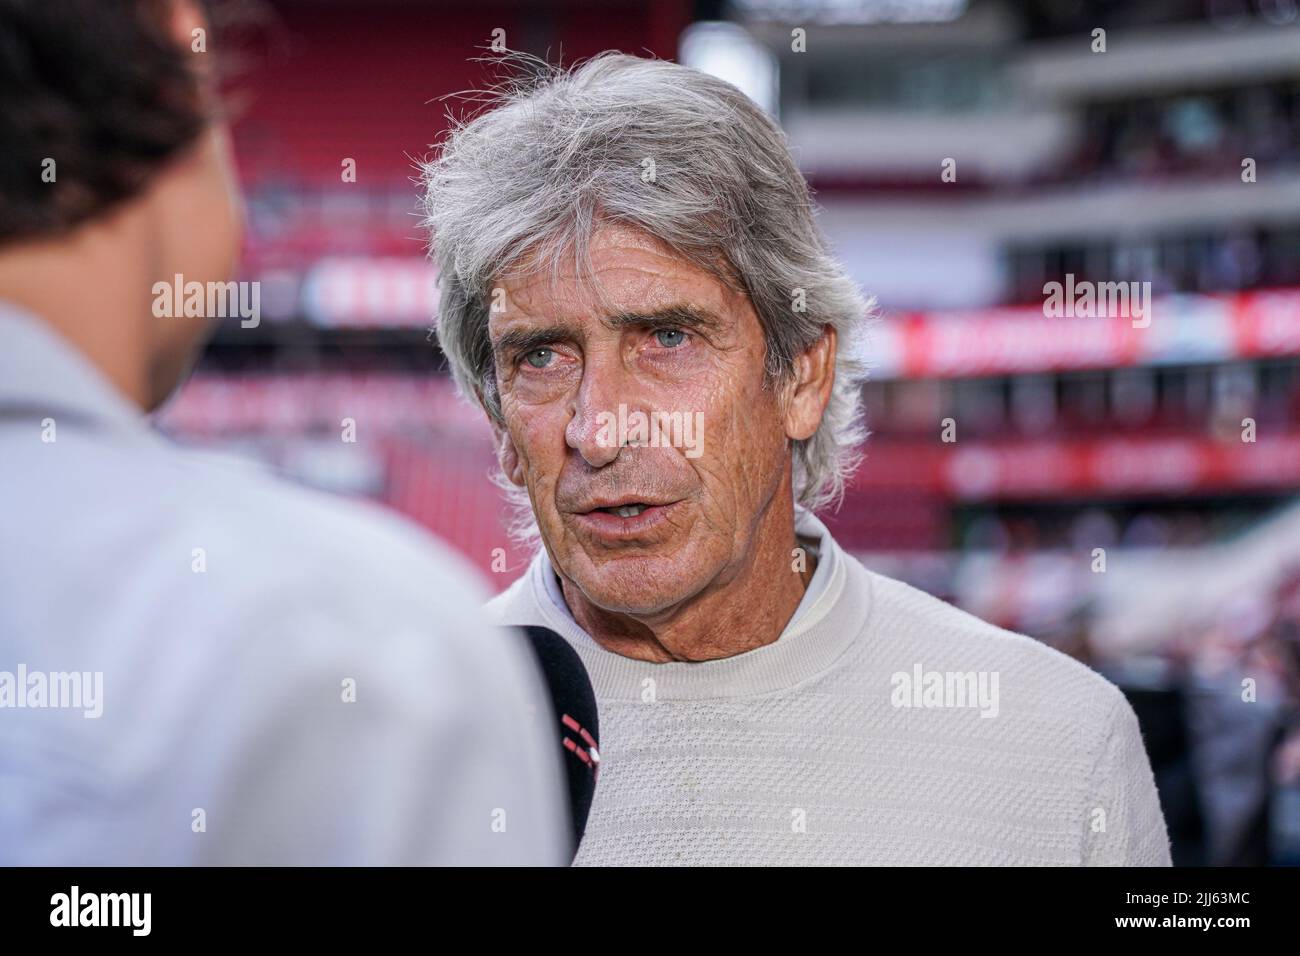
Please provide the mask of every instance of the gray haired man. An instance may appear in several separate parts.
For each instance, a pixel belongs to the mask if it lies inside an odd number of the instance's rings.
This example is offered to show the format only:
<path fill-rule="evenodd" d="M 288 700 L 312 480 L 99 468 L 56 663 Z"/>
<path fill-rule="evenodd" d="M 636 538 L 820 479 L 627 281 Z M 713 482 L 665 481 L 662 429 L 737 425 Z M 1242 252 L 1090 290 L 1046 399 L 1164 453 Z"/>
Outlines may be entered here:
<path fill-rule="evenodd" d="M 863 370 L 851 347 L 872 311 L 818 231 L 807 189 L 780 129 L 738 90 L 708 75 L 667 62 L 605 54 L 569 71 L 545 70 L 498 91 L 496 107 L 455 128 L 425 172 L 426 213 L 442 278 L 438 334 L 460 387 L 488 413 L 506 483 L 526 498 L 541 546 L 527 573 L 488 606 L 498 623 L 546 626 L 568 638 L 590 671 L 601 708 L 603 770 L 579 864 L 1169 864 L 1169 846 L 1153 777 L 1133 712 L 1119 691 L 1091 670 L 1034 640 L 996 628 L 900 582 L 869 571 L 839 546 L 812 511 L 837 501 L 864 439 L 858 402 Z"/>

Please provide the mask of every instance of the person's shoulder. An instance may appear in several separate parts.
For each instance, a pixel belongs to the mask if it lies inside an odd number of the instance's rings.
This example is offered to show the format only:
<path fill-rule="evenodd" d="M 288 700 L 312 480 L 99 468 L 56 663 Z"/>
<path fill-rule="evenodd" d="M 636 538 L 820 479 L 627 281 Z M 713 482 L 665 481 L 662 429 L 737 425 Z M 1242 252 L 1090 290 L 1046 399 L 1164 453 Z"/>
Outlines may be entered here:
<path fill-rule="evenodd" d="M 432 535 L 367 499 L 322 490 L 285 478 L 258 462 L 203 452 L 186 452 L 182 459 L 202 486 L 195 489 L 211 503 L 228 506 L 231 518 L 279 532 L 309 527 L 322 544 L 341 539 L 342 535 L 358 535 L 382 539 L 391 544 L 415 548 L 435 541 Z"/>
<path fill-rule="evenodd" d="M 1094 721 L 1098 727 L 1109 723 L 1125 698 L 1119 688 L 1092 668 L 1037 639 L 996 625 L 907 583 L 859 566 L 870 581 L 873 631 L 904 636 L 905 643 L 919 662 L 933 661 L 938 670 L 946 660 L 957 669 L 998 672 L 1004 689 L 1027 701 L 1052 702 L 1062 707 L 1073 707 L 1076 719 Z"/>
<path fill-rule="evenodd" d="M 207 572 L 236 589 L 272 582 L 279 597 L 309 594 L 324 602 L 408 599 L 415 595 L 424 606 L 437 603 L 459 607 L 479 605 L 488 592 L 467 561 L 427 530 L 373 502 L 310 488 L 284 479 L 258 463 L 202 452 L 178 452 L 172 462 L 173 471 L 185 482 L 186 492 L 171 498 L 166 512 L 175 532 L 202 551 Z M 238 574 L 220 573 L 236 567 Z"/>
<path fill-rule="evenodd" d="M 175 529 L 168 539 L 172 553 L 191 545 L 203 549 L 201 573 L 184 573 L 170 593 L 193 622 L 192 657 L 224 660 L 243 674 L 274 675 L 299 682 L 298 693 L 310 697 L 325 675 L 351 678 L 394 706 L 419 711 L 423 697 L 438 697 L 442 708 L 514 681 L 527 683 L 526 652 L 489 624 L 481 609 L 489 590 L 468 559 L 423 528 L 377 504 L 295 484 L 254 462 L 201 455 L 174 464 L 193 479 L 188 494 L 174 502 L 169 513 Z M 250 692 L 272 700 L 278 691 Z"/>

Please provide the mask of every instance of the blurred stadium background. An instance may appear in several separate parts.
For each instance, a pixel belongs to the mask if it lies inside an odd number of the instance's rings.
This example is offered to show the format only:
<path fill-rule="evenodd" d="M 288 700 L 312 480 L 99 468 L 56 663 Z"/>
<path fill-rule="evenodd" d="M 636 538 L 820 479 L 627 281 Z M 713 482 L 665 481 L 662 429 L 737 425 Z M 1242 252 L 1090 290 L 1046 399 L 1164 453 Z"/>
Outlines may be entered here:
<path fill-rule="evenodd" d="M 286 0 L 270 3 L 238 63 L 236 145 L 247 195 L 249 233 L 241 278 L 262 283 L 262 323 L 253 329 L 229 319 L 161 423 L 182 440 L 258 457 L 308 484 L 375 498 L 444 536 L 503 588 L 526 560 L 505 538 L 484 419 L 457 399 L 429 333 L 436 292 L 417 221 L 414 163 L 446 128 L 444 95 L 483 84 L 495 29 L 508 47 L 567 62 L 610 49 L 681 60 L 731 79 L 781 119 L 823 209 L 822 224 L 853 275 L 879 301 L 884 317 L 866 343 L 875 372 L 864 393 L 872 432 L 864 465 L 830 526 L 868 564 L 1085 660 L 1121 685 L 1139 711 L 1179 864 L 1300 864 L 1300 85 L 1300 11 L 1295 0 L 1032 0 L 473 0 Z M 1070 275 L 1096 281 L 1150 281 L 1156 302 L 1150 329 L 1116 319 L 1044 318 L 1043 283 Z M 507 573 L 492 573 L 494 548 L 508 549 Z M 356 443 L 339 441 L 343 419 L 356 422 Z M 954 419 L 957 441 L 941 440 L 943 419 Z M 941 178 L 944 159 L 955 159 L 956 181 Z M 355 160 L 356 182 L 343 181 L 346 159 Z"/>

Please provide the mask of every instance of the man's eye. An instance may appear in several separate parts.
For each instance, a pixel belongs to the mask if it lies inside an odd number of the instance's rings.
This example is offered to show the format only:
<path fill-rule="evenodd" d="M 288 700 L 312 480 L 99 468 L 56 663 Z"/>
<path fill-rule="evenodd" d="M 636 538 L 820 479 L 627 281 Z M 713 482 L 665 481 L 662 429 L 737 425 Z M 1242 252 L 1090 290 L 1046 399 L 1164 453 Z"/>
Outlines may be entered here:
<path fill-rule="evenodd" d="M 682 330 L 668 329 L 663 329 L 655 331 L 655 336 L 658 344 L 666 348 L 674 348 L 681 344 L 684 339 L 685 334 Z"/>
<path fill-rule="evenodd" d="M 535 368 L 543 368 L 549 365 L 553 356 L 553 351 L 548 348 L 539 348 L 531 351 L 525 354 L 524 359 L 529 365 Z"/>

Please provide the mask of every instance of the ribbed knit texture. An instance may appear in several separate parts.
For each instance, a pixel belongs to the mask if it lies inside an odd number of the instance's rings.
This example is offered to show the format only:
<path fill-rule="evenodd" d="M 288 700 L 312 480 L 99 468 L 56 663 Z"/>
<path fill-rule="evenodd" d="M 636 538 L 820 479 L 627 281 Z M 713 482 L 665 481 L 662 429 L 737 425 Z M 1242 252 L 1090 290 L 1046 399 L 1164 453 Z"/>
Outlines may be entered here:
<path fill-rule="evenodd" d="M 1170 865 L 1169 845 L 1154 782 L 1133 711 L 1117 688 L 1083 665 L 1030 638 L 1002 630 L 898 581 L 871 572 L 842 550 L 813 516 L 799 512 L 799 532 L 817 537 L 834 570 L 823 596 L 772 644 L 731 658 L 699 663 L 648 664 L 607 652 L 550 601 L 544 575 L 554 574 L 543 551 L 520 579 L 487 606 L 497 623 L 548 626 L 570 640 L 589 670 L 600 708 L 602 770 L 577 865 Z M 983 717 L 979 706 L 903 707 L 894 674 L 912 674 L 972 671 L 997 680 L 997 716 Z"/>

